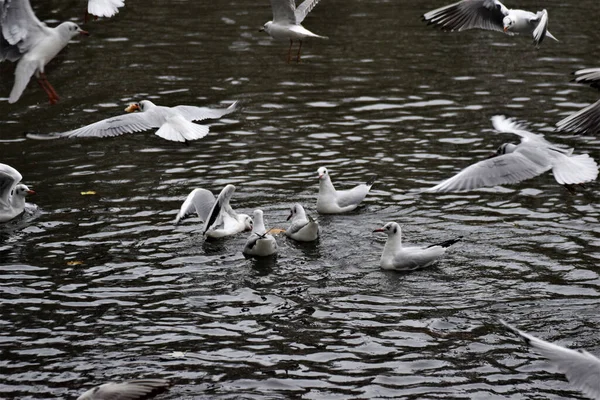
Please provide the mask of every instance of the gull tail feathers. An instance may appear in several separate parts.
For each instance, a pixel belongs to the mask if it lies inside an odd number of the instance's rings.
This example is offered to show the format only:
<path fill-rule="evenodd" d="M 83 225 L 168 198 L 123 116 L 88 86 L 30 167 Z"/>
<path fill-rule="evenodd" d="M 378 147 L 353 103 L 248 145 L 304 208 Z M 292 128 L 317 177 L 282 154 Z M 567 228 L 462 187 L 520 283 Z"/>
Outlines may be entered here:
<path fill-rule="evenodd" d="M 209 132 L 208 126 L 196 124 L 188 121 L 179 115 L 168 119 L 166 123 L 162 125 L 156 133 L 156 135 L 165 139 L 178 142 L 185 142 L 188 140 L 194 140 L 199 139 L 207 135 Z"/>

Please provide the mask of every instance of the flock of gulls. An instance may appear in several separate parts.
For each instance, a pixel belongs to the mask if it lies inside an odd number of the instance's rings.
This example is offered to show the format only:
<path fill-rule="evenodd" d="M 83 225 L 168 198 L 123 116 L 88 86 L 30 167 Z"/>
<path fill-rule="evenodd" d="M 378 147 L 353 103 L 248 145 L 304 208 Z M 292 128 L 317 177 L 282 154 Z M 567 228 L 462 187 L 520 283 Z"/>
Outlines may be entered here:
<path fill-rule="evenodd" d="M 495 130 L 520 136 L 520 144 L 506 143 L 487 159 L 477 162 L 425 192 L 453 192 L 521 182 L 551 170 L 557 182 L 571 190 L 597 178 L 599 165 L 587 154 L 573 155 L 573 149 L 547 141 L 543 135 L 530 132 L 521 124 L 502 116 L 494 116 L 491 121 Z M 0 0 L 0 60 L 16 62 L 14 84 L 8 98 L 9 103 L 17 102 L 34 75 L 52 105 L 59 101 L 59 96 L 45 75 L 45 67 L 76 35 L 89 35 L 74 22 L 64 22 L 53 28 L 47 26 L 36 17 L 28 0 Z M 158 106 L 146 99 L 127 106 L 126 114 L 113 117 L 67 132 L 49 135 L 54 138 L 107 137 L 156 129 L 155 134 L 167 140 L 182 142 L 201 139 L 209 133 L 209 127 L 194 122 L 220 118 L 237 110 L 237 101 L 223 109 L 180 105 L 173 107 Z M 236 189 L 233 185 L 226 185 L 216 198 L 209 190 L 199 188 L 192 191 L 182 205 L 175 219 L 175 225 L 193 213 L 204 223 L 202 233 L 205 238 L 218 239 L 251 230 L 242 252 L 247 256 L 262 257 L 276 255 L 278 246 L 272 230 L 267 230 L 262 209 L 254 210 L 252 216 L 235 212 L 229 203 Z M 549 15 L 545 9 L 536 13 L 517 9 L 509 9 L 497 0 L 464 0 L 423 14 L 423 20 L 447 31 L 478 29 L 501 31 L 509 35 L 532 35 L 534 46 L 539 47 L 546 37 L 558 41 L 548 30 Z M 571 350 L 539 339 L 500 321 L 504 326 L 554 363 L 573 385 L 590 398 L 600 399 L 600 360 L 587 352 Z M 448 247 L 459 241 L 460 237 L 424 247 L 406 247 L 402 244 L 400 224 L 389 222 L 373 232 L 383 232 L 388 236 L 380 261 L 380 268 L 401 271 L 410 271 L 428 266 L 443 256 Z M 273 18 L 260 29 L 275 39 L 290 42 L 286 61 L 291 63 L 293 42 L 299 42 L 295 61 L 300 62 L 302 43 L 305 38 L 327 38 L 308 31 L 301 23 L 320 0 L 306 0 L 296 7 L 294 0 L 271 0 Z M 316 208 L 319 214 L 339 214 L 355 210 L 365 198 L 375 181 L 374 176 L 365 183 L 346 190 L 336 190 L 326 167 L 317 170 L 319 185 Z M 118 383 L 108 383 L 92 388 L 80 396 L 78 400 L 123 400 L 148 399 L 169 389 L 171 382 L 163 379 L 139 379 Z M 36 193 L 21 182 L 22 176 L 14 167 L 0 163 L 0 222 L 10 221 L 24 212 L 27 196 Z M 298 202 L 290 206 L 290 224 L 284 233 L 292 240 L 311 242 L 319 239 L 319 224 Z M 558 122 L 557 130 L 594 135 L 600 131 L 600 100 Z M 124 5 L 124 0 L 89 0 L 86 16 L 111 17 Z M 575 71 L 575 81 L 600 89 L 600 67 Z"/>

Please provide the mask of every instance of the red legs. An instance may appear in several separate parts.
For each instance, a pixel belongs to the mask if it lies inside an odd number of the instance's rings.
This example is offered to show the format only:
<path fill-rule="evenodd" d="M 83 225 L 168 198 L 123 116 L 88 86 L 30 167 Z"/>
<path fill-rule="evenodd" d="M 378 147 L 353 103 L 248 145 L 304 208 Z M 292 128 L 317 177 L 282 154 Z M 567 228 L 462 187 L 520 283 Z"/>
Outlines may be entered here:
<path fill-rule="evenodd" d="M 293 42 L 291 38 L 290 40 L 290 46 L 288 52 L 287 58 L 287 62 L 289 65 L 291 58 L 291 53 Z"/>
<path fill-rule="evenodd" d="M 300 63 L 300 56 L 302 44 L 302 40 L 299 40 L 299 45 L 300 43 L 297 55 L 297 63 Z"/>
<path fill-rule="evenodd" d="M 51 104 L 55 104 L 58 102 L 59 98 L 58 94 L 49 82 L 46 77 L 45 73 L 40 73 L 40 75 L 38 78 L 38 82 L 47 94 L 50 102 Z"/>

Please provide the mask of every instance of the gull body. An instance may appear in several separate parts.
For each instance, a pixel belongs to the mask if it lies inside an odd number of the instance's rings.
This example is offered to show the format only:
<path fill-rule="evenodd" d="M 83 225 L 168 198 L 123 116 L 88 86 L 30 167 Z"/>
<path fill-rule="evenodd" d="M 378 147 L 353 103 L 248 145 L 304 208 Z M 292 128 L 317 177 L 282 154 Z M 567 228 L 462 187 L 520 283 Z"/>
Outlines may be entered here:
<path fill-rule="evenodd" d="M 319 235 L 319 225 L 313 218 L 307 215 L 303 207 L 298 202 L 290 207 L 290 214 L 286 220 L 291 220 L 291 224 L 287 230 L 286 228 L 285 234 L 290 238 L 298 241 L 307 242 L 317 240 Z"/>
<path fill-rule="evenodd" d="M 471 29 L 478 29 L 502 31 L 509 35 L 520 34 L 532 35 L 536 47 L 540 45 L 546 36 L 558 40 L 547 30 L 548 22 L 548 12 L 545 10 L 535 13 L 528 11 L 516 9 L 509 9 L 497 0 L 462 0 L 462 1 L 433 10 L 423 15 L 423 19 L 429 23 L 440 26 L 443 30 L 454 31 L 461 31 Z"/>
<path fill-rule="evenodd" d="M 88 33 L 72 22 L 64 22 L 57 26 L 52 28 L 41 22 L 35 15 L 28 0 L 0 0 L 0 61 L 9 60 L 14 62 L 18 60 L 15 72 L 15 81 L 9 97 L 9 103 L 15 103 L 21 96 L 32 76 L 36 76 L 38 81 L 49 97 L 49 101 L 53 104 L 59 100 L 58 95 L 47 79 L 45 73 L 45 67 L 68 43 L 74 37 L 81 34 L 88 35 Z"/>
<path fill-rule="evenodd" d="M 117 14 L 119 8 L 124 6 L 124 0 L 89 0 L 88 3 L 87 13 L 94 16 L 99 17 L 104 17 L 109 18 Z"/>
<path fill-rule="evenodd" d="M 351 211 L 357 208 L 364 199 L 370 190 L 377 176 L 374 176 L 365 183 L 348 190 L 336 190 L 330 178 L 327 168 L 321 166 L 318 170 L 319 182 L 319 191 L 317 201 L 317 211 L 322 214 L 337 214 Z"/>
<path fill-rule="evenodd" d="M 209 134 L 209 127 L 191 122 L 209 119 L 216 119 L 233 112 L 237 109 L 237 101 L 225 109 L 213 109 L 205 107 L 186 106 L 186 105 L 172 107 L 158 106 L 148 100 L 144 100 L 137 103 L 130 104 L 125 110 L 129 113 L 123 115 L 102 120 L 78 129 L 58 134 L 56 136 L 72 138 L 81 137 L 108 137 L 117 136 L 122 134 L 139 132 L 157 128 L 156 135 L 170 141 L 183 142 L 200 139 Z"/>
<path fill-rule="evenodd" d="M 560 121 L 556 125 L 558 130 L 563 131 L 567 131 L 579 134 L 583 134 L 596 135 L 600 133 L 600 100 L 574 113 Z M 587 84 L 597 89 L 600 89 L 600 68 L 590 68 L 576 71 L 574 81 L 578 83 Z"/>
<path fill-rule="evenodd" d="M 401 271 L 410 271 L 426 267 L 432 264 L 444 255 L 447 248 L 461 239 L 461 237 L 425 247 L 405 247 L 402 245 L 401 228 L 396 222 L 389 222 L 382 227 L 374 230 L 373 232 L 382 232 L 387 234 L 388 236 L 380 261 L 381 269 Z"/>
<path fill-rule="evenodd" d="M 21 214 L 25 210 L 26 196 L 29 195 L 35 194 L 34 190 L 30 190 L 26 185 L 20 183 L 22 176 L 18 171 L 9 165 L 0 163 L 0 223 L 9 221 Z"/>
<path fill-rule="evenodd" d="M 441 192 L 464 191 L 485 187 L 515 183 L 532 178 L 551 169 L 555 179 L 558 183 L 567 187 L 595 180 L 598 174 L 598 164 L 587 154 L 573 155 L 573 149 L 562 147 L 546 141 L 542 135 L 529 132 L 513 121 L 502 116 L 493 116 L 492 122 L 495 129 L 500 132 L 514 133 L 522 138 L 519 144 L 506 143 L 501 146 L 492 157 L 472 165 L 466 168 L 453 177 L 426 191 L 433 192 Z"/>
<path fill-rule="evenodd" d="M 97 386 L 87 391 L 78 397 L 77 400 L 140 400 L 149 399 L 168 390 L 171 384 L 168 380 L 162 379 L 138 379 L 118 383 L 112 382 Z"/>
<path fill-rule="evenodd" d="M 175 224 L 177 224 L 188 215 L 195 212 L 204 223 L 203 235 L 210 238 L 220 238 L 233 235 L 253 228 L 253 220 L 246 214 L 239 214 L 234 211 L 229 204 L 232 196 L 235 191 L 235 186 L 230 184 L 222 190 L 217 198 L 208 190 L 200 188 L 194 189 L 188 196 L 182 205 L 178 214 L 175 220 Z"/>
<path fill-rule="evenodd" d="M 583 350 L 574 350 L 548 342 L 526 333 L 515 328 L 501 320 L 500 322 L 510 331 L 521 338 L 527 345 L 546 358 L 550 360 L 561 373 L 565 374 L 571 385 L 579 390 L 591 399 L 600 399 L 600 359 Z"/>
<path fill-rule="evenodd" d="M 278 249 L 277 243 L 274 237 L 266 231 L 262 210 L 256 209 L 253 214 L 253 228 L 251 233 L 246 242 L 243 253 L 250 256 L 270 256 L 276 254 Z"/>

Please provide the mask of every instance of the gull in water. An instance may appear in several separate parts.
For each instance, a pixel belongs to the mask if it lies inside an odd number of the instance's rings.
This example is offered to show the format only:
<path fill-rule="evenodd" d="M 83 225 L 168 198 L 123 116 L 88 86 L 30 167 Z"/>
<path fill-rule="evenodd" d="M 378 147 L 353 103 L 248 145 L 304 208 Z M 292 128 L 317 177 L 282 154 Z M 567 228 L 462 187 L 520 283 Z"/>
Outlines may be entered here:
<path fill-rule="evenodd" d="M 59 99 L 58 95 L 47 79 L 45 72 L 45 67 L 68 43 L 74 37 L 81 34 L 90 35 L 73 22 L 64 22 L 54 28 L 50 28 L 36 17 L 28 0 L 0 0 L 0 61 L 8 60 L 13 62 L 18 61 L 15 71 L 15 81 L 9 97 L 9 103 L 15 103 L 20 97 L 34 74 L 40 85 L 47 94 L 51 104 L 55 104 Z"/>
<path fill-rule="evenodd" d="M 244 247 L 243 254 L 251 256 L 268 256 L 276 254 L 278 247 L 275 238 L 266 230 L 263 215 L 263 210 L 258 209 L 253 212 L 253 227 L 252 232 L 248 238 Z"/>
<path fill-rule="evenodd" d="M 334 187 L 329 175 L 328 170 L 324 167 L 318 168 L 319 184 L 319 190 L 317 202 L 317 212 L 324 214 L 337 214 L 351 211 L 357 208 L 364 199 L 370 190 L 377 176 L 374 176 L 365 183 L 348 190 L 343 190 L 337 191 Z"/>
<path fill-rule="evenodd" d="M 319 233 L 319 224 L 309 215 L 307 215 L 303 207 L 298 203 L 296 203 L 290 207 L 290 214 L 286 220 L 291 220 L 291 224 L 285 232 L 286 236 L 297 241 L 309 242 L 318 239 Z"/>
<path fill-rule="evenodd" d="M 512 133 L 521 137 L 521 144 L 504 143 L 490 158 L 476 163 L 466 168 L 453 177 L 427 190 L 429 192 L 441 192 L 466 191 L 484 187 L 516 183 L 539 175 L 551 169 L 555 179 L 559 184 L 564 185 L 570 190 L 571 186 L 595 180 L 598 174 L 598 165 L 588 154 L 572 155 L 573 149 L 556 145 L 546 141 L 542 134 L 535 134 L 527 131 L 520 125 L 502 116 L 494 116 L 491 121 L 495 129 L 500 132 Z"/>
<path fill-rule="evenodd" d="M 0 163 L 0 222 L 6 222 L 20 215 L 25 210 L 26 196 L 35 194 L 34 190 L 30 190 L 26 185 L 18 183 L 22 180 L 22 175 L 15 169 L 9 165 Z"/>
<path fill-rule="evenodd" d="M 448 31 L 461 31 L 471 29 L 479 29 L 501 31 L 509 35 L 520 34 L 531 34 L 536 48 L 540 45 L 546 36 L 558 41 L 547 29 L 548 23 L 548 12 L 544 10 L 536 13 L 517 9 L 509 9 L 497 0 L 465 0 L 433 10 L 423 15 L 423 19 L 430 24 L 435 24 Z"/>
<path fill-rule="evenodd" d="M 124 0 L 88 0 L 88 6 L 86 15 L 92 15 L 98 17 L 104 17 L 109 18 L 115 15 L 119 12 L 119 8 L 124 6 Z"/>
<path fill-rule="evenodd" d="M 556 124 L 558 130 L 563 131 L 569 131 L 574 133 L 596 135 L 600 132 L 600 100 L 576 112 L 567 117 Z M 578 83 L 587 84 L 595 88 L 600 90 L 600 68 L 590 68 L 576 71 L 574 81 Z"/>
<path fill-rule="evenodd" d="M 159 394 L 167 391 L 172 385 L 170 381 L 163 379 L 137 379 L 118 383 L 112 382 L 97 386 L 87 391 L 77 398 L 77 400 L 143 400 L 152 398 Z"/>
<path fill-rule="evenodd" d="M 320 0 L 305 0 L 296 9 L 295 0 L 271 0 L 273 20 L 266 22 L 260 30 L 268 33 L 273 39 L 280 40 L 290 40 L 290 46 L 288 51 L 287 62 L 290 63 L 293 40 L 299 40 L 299 46 L 297 56 L 297 62 L 300 62 L 300 55 L 302 44 L 302 40 L 308 37 L 313 37 L 325 39 L 328 37 L 317 35 L 304 28 L 301 24 L 307 15 Z"/>
<path fill-rule="evenodd" d="M 235 190 L 235 185 L 228 184 L 222 190 L 217 198 L 208 190 L 200 188 L 194 189 L 187 197 L 180 209 L 175 220 L 175 225 L 191 213 L 196 212 L 200 219 L 205 223 L 203 233 L 206 237 L 217 238 L 233 235 L 246 230 L 251 230 L 253 227 L 253 220 L 246 214 L 237 214 L 231 207 L 229 203 Z"/>
<path fill-rule="evenodd" d="M 499 321 L 510 331 L 521 338 L 526 344 L 531 347 L 537 352 L 552 362 L 561 373 L 565 374 L 569 382 L 588 397 L 592 399 L 600 399 L 600 359 L 596 357 L 584 350 L 574 350 L 551 343 L 540 339 L 519 330 L 513 327 L 504 321 Z"/>
<path fill-rule="evenodd" d="M 401 271 L 411 271 L 429 266 L 445 254 L 447 248 L 459 241 L 463 237 L 460 237 L 425 247 L 402 247 L 401 229 L 400 225 L 395 222 L 389 222 L 382 227 L 374 230 L 373 232 L 382 232 L 387 234 L 388 236 L 380 261 L 381 269 Z"/>
<path fill-rule="evenodd" d="M 171 141 L 184 142 L 202 138 L 209 133 L 209 126 L 196 124 L 192 122 L 208 119 L 217 119 L 237 110 L 237 101 L 225 109 L 213 109 L 205 107 L 188 106 L 184 105 L 172 107 L 158 106 L 148 100 L 144 100 L 137 103 L 130 104 L 125 110 L 128 114 L 102 120 L 84 127 L 55 135 L 55 136 L 72 138 L 79 137 L 110 137 L 128 133 L 139 132 L 157 128 L 156 135 Z"/>

